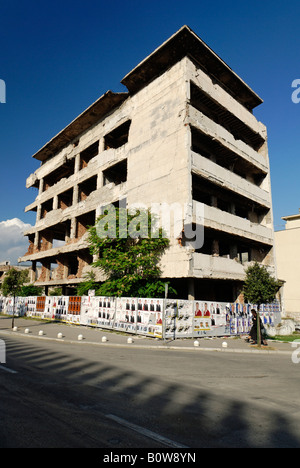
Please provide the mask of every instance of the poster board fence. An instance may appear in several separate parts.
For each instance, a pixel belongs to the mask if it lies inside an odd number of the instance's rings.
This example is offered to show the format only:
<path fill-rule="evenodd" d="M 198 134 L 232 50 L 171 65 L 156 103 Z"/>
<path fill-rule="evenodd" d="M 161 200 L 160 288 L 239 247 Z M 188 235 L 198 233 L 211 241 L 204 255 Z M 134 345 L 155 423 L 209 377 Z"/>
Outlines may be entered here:
<path fill-rule="evenodd" d="M 19 298 L 10 298 L 0 297 L 0 307 L 3 314 L 11 315 L 15 306 L 15 316 L 26 316 L 47 320 L 52 320 L 98 328 L 120 331 L 127 333 L 167 340 L 183 338 L 188 338 L 247 335 L 251 327 L 251 308 L 257 310 L 257 306 L 251 304 L 214 302 L 197 300 L 193 301 L 185 300 L 137 298 L 122 297 L 120 298 L 89 295 L 81 297 L 77 296 L 50 296 Z M 279 302 L 261 306 L 260 313 L 264 325 L 274 326 L 281 321 L 281 312 Z"/>

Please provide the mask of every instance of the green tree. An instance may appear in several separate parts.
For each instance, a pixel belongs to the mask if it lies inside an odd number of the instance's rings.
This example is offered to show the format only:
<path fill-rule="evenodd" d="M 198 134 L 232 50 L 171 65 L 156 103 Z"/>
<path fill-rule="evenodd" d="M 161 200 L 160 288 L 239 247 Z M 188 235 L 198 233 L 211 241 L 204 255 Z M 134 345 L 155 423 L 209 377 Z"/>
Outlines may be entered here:
<path fill-rule="evenodd" d="M 28 284 L 30 285 L 23 285 L 21 288 L 19 294 L 18 292 L 18 296 L 22 297 L 37 296 L 41 296 L 43 293 L 43 289 L 44 288 L 35 286 L 32 284 Z"/>
<path fill-rule="evenodd" d="M 87 295 L 90 290 L 97 290 L 99 287 L 99 283 L 95 281 L 95 274 L 94 272 L 90 272 L 85 275 L 85 281 L 84 281 L 77 286 L 77 295 L 80 296 Z"/>
<path fill-rule="evenodd" d="M 255 264 L 249 267 L 246 271 L 246 279 L 244 283 L 243 291 L 245 300 L 250 303 L 256 304 L 258 308 L 257 331 L 257 341 L 259 347 L 261 344 L 261 333 L 259 315 L 260 306 L 263 304 L 267 304 L 273 302 L 280 287 L 280 282 L 278 281 L 270 275 L 265 266 L 261 265 L 259 265 L 256 261 Z"/>
<path fill-rule="evenodd" d="M 15 298 L 21 294 L 22 288 L 27 281 L 28 283 L 28 276 L 29 278 L 28 270 L 16 270 L 15 268 L 11 268 L 6 275 L 3 281 L 1 289 L 4 296 L 13 296 L 14 301 L 12 321 L 12 329 L 14 326 L 15 304 Z"/>
<path fill-rule="evenodd" d="M 138 291 L 148 292 L 150 295 L 150 286 L 158 282 L 161 275 L 159 264 L 162 255 L 169 246 L 169 239 L 165 237 L 163 230 L 159 227 L 157 217 L 151 214 L 150 210 L 137 210 L 134 214 L 123 208 L 115 208 L 111 206 L 97 219 L 95 226 L 89 228 L 89 238 L 91 254 L 96 255 L 98 259 L 93 263 L 93 267 L 100 269 L 106 278 L 97 291 L 97 295 L 118 296 L 141 296 Z M 155 287 L 151 291 L 153 295 Z"/>

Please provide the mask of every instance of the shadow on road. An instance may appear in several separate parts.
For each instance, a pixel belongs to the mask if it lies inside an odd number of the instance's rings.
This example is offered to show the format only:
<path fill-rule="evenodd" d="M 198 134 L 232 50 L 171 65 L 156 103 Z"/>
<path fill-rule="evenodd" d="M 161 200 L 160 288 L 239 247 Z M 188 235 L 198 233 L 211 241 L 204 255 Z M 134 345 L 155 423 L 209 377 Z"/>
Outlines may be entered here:
<path fill-rule="evenodd" d="M 235 447 L 300 447 L 299 431 L 296 425 L 280 411 L 269 405 L 268 396 L 250 399 L 234 391 L 234 384 L 228 381 L 224 372 L 220 379 L 200 372 L 209 372 L 204 363 L 199 364 L 199 359 L 192 353 L 189 359 L 195 359 L 195 372 L 192 376 L 185 367 L 185 358 L 178 354 L 154 350 L 150 352 L 129 349 L 115 351 L 91 348 L 89 357 L 85 358 L 78 345 L 69 346 L 58 344 L 23 342 L 10 338 L 6 341 L 8 362 L 21 367 L 18 376 L 20 386 L 25 374 L 30 387 L 14 395 L 30 407 L 31 401 L 35 402 L 32 408 L 33 416 L 36 412 L 41 416 L 43 412 L 43 402 L 52 408 L 53 414 L 76 413 L 81 425 L 80 430 L 88 433 L 89 429 L 83 424 L 90 424 L 106 414 L 113 414 L 150 429 L 192 448 Z M 30 430 L 30 426 L 21 421 L 19 415 L 12 413 L 12 417 L 16 417 L 16 427 Z M 45 411 L 45 425 L 52 417 Z M 61 438 L 65 436 L 60 426 Z M 232 385 L 231 395 L 227 390 Z M 265 376 L 258 376 L 261 382 Z M 1 408 L 6 404 L 2 401 Z"/>

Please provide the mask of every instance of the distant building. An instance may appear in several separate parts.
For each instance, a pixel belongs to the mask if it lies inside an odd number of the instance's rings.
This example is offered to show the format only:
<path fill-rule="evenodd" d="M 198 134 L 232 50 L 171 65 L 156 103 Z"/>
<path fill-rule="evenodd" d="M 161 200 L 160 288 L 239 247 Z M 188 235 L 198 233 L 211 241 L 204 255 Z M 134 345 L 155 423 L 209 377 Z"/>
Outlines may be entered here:
<path fill-rule="evenodd" d="M 284 287 L 283 304 L 284 302 L 285 315 L 293 318 L 300 319 L 300 290 L 299 286 L 300 268 L 300 211 L 299 214 L 288 216 L 281 218 L 286 222 L 285 229 L 280 231 L 275 231 L 275 243 L 277 266 L 278 279 L 285 281 Z"/>
<path fill-rule="evenodd" d="M 129 92 L 115 93 L 108 91 L 33 156 L 41 165 L 27 180 L 27 187 L 37 188 L 37 197 L 25 210 L 36 212 L 36 225 L 26 232 L 29 240 L 29 250 L 19 261 L 32 261 L 31 279 L 36 285 L 45 287 L 60 286 L 65 294 L 71 294 L 86 272 L 90 271 L 92 259 L 87 241 L 87 227 L 94 224 L 104 205 L 121 201 L 127 205 L 160 203 L 190 205 L 196 213 L 196 208 L 204 205 L 204 247 L 196 248 L 186 240 L 184 232 L 171 242 L 171 246 L 162 259 L 163 278 L 172 281 L 181 298 L 205 298 L 209 300 L 234 301 L 239 297 L 247 266 L 255 260 L 267 266 L 272 274 L 276 276 L 273 245 L 274 241 L 272 207 L 266 127 L 253 116 L 253 109 L 264 101 L 214 52 L 188 27 L 184 26 L 130 72 L 122 81 Z M 37 275 L 37 263 L 42 265 L 41 274 Z M 193 217 L 194 227 L 199 222 Z"/>
<path fill-rule="evenodd" d="M 18 271 L 29 269 L 28 267 L 22 266 L 11 266 L 10 261 L 3 261 L 5 262 L 0 262 L 0 285 L 2 284 L 5 277 L 9 270 L 13 268 L 17 270 Z M 1 291 L 0 293 L 1 295 Z"/>

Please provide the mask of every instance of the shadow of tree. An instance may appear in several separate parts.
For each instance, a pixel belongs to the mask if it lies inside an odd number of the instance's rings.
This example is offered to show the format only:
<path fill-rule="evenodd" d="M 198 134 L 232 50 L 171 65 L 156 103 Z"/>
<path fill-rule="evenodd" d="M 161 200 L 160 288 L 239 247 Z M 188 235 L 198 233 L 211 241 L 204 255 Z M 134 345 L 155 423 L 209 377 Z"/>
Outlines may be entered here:
<path fill-rule="evenodd" d="M 89 426 L 98 424 L 99 418 L 103 418 L 106 414 L 113 414 L 156 432 L 192 448 L 211 448 L 226 447 L 230 448 L 265 447 L 300 447 L 300 431 L 284 413 L 234 392 L 224 392 L 223 379 L 209 381 L 198 373 L 200 368 L 199 357 L 190 352 L 188 359 L 195 360 L 195 374 L 190 376 L 185 366 L 187 355 L 183 356 L 176 352 L 169 353 L 164 350 L 136 350 L 132 348 L 116 350 L 91 347 L 83 353 L 80 346 L 26 341 L 10 338 L 6 340 L 8 360 L 19 370 L 19 386 L 24 378 L 29 386 L 36 404 L 32 411 L 38 408 L 42 413 L 42 401 L 53 406 L 53 412 L 61 414 L 63 409 L 80 417 L 80 431 L 96 433 Z M 65 445 L 70 446 L 76 442 L 67 438 L 62 427 L 55 428 Z M 86 443 L 103 447 L 103 440 L 100 438 Z M 19 397 L 32 401 L 24 390 Z M 41 446 L 47 446 L 47 441 L 40 439 Z M 40 437 L 45 437 L 41 431 Z"/>

